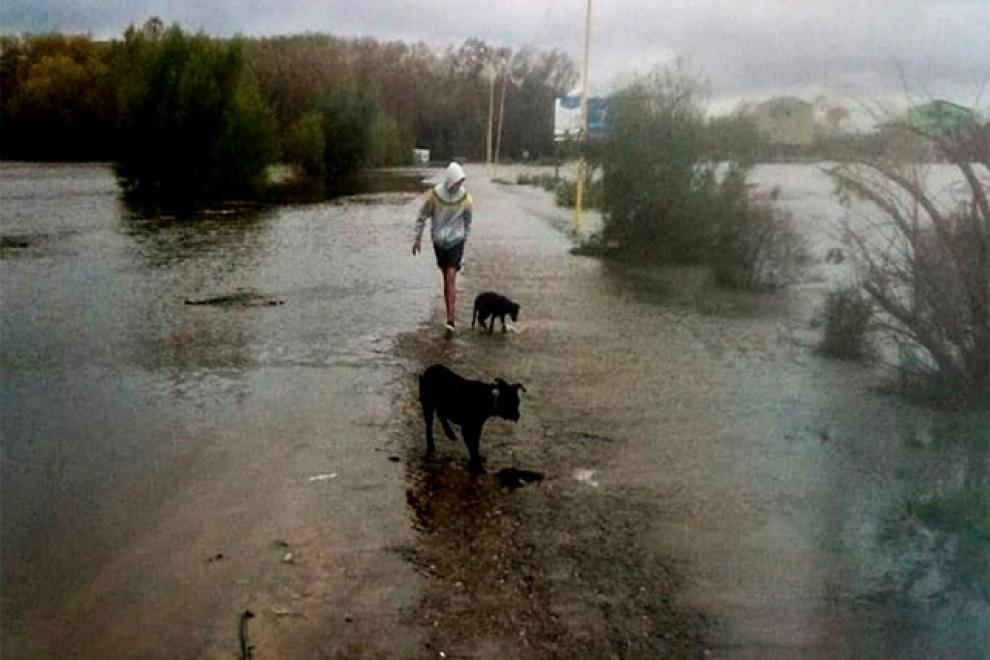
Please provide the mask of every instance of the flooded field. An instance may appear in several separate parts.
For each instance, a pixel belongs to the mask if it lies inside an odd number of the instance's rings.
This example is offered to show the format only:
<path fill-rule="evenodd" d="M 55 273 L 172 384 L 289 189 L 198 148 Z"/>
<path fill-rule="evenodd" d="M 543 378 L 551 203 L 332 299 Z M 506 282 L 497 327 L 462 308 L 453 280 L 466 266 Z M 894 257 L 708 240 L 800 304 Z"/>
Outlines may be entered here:
<path fill-rule="evenodd" d="M 443 338 L 439 278 L 431 257 L 409 255 L 417 200 L 411 193 L 384 193 L 297 206 L 221 209 L 196 219 L 141 217 L 120 204 L 109 167 L 3 164 L 0 182 L 0 402 L 2 406 L 2 629 L 4 657 L 237 657 L 240 616 L 247 610 L 254 657 L 465 657 L 984 658 L 988 652 L 986 539 L 946 533 L 918 511 L 959 493 L 987 496 L 986 419 L 983 412 L 933 411 L 880 392 L 887 373 L 876 365 L 834 363 L 814 356 L 813 314 L 837 273 L 822 260 L 838 211 L 827 179 L 809 166 L 773 166 L 756 171 L 759 187 L 781 186 L 781 200 L 813 245 L 809 274 L 795 287 L 771 295 L 733 294 L 711 288 L 701 270 L 651 271 L 570 255 L 569 214 L 540 189 L 489 183 L 481 167 L 467 171 L 478 211 L 460 285 L 459 334 Z M 438 437 L 438 454 L 427 461 L 414 377 L 430 362 L 443 362 L 468 377 L 524 382 L 521 422 L 490 421 L 481 439 L 490 474 L 471 479 L 464 445 Z M 473 295 L 493 288 L 523 304 L 515 331 L 490 335 L 468 329 Z M 543 477 L 527 486 L 496 477 L 514 468 Z M 225 296 L 236 304 L 186 305 Z"/>

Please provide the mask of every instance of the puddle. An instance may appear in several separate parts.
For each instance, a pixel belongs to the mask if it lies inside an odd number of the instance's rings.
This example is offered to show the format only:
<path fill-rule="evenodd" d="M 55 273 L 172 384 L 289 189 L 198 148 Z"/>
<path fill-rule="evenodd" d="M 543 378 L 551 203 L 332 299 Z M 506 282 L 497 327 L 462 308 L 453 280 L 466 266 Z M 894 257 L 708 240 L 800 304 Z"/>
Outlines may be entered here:
<path fill-rule="evenodd" d="M 529 484 L 537 483 L 544 480 L 544 476 L 542 473 L 530 470 L 514 468 L 503 468 L 496 473 L 495 476 L 503 486 L 510 488 L 520 488 Z"/>

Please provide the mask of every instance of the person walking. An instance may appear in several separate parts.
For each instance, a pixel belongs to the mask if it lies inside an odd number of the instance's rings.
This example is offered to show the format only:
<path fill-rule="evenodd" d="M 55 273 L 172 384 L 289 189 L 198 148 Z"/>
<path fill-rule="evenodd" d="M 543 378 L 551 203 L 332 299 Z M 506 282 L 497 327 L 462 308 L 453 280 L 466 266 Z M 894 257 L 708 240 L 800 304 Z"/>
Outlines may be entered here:
<path fill-rule="evenodd" d="M 427 218 L 431 223 L 430 233 L 438 266 L 442 272 L 444 298 L 446 313 L 446 332 L 453 335 L 456 328 L 456 277 L 461 268 L 465 244 L 471 228 L 473 201 L 464 184 L 466 177 L 459 163 L 451 162 L 445 171 L 442 182 L 430 189 L 418 215 L 412 253 L 416 256 L 421 250 L 421 240 Z"/>

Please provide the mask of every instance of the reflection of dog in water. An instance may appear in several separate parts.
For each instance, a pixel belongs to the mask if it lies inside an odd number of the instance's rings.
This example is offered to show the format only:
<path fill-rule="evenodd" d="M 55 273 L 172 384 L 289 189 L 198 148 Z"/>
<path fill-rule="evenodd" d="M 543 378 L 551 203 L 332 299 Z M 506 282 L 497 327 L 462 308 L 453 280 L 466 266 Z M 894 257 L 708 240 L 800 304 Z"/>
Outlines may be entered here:
<path fill-rule="evenodd" d="M 519 421 L 519 390 L 526 392 L 522 383 L 510 384 L 499 378 L 494 383 L 465 379 L 443 365 L 433 364 L 419 378 L 421 403 L 426 426 L 427 454 L 434 452 L 433 429 L 434 411 L 440 420 L 445 434 L 452 441 L 457 439 L 449 422 L 459 425 L 470 455 L 471 469 L 476 472 L 483 472 L 483 457 L 478 450 L 482 427 L 489 417 L 498 417 L 515 422 Z"/>

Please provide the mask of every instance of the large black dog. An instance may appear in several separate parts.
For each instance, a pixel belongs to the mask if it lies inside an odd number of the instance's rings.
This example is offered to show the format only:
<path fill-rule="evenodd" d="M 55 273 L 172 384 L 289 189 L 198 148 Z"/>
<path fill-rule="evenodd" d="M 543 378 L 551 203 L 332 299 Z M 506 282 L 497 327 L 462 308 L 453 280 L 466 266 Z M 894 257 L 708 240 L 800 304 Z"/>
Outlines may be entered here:
<path fill-rule="evenodd" d="M 462 434 L 470 455 L 471 469 L 476 472 L 483 472 L 483 457 L 479 452 L 479 445 L 482 428 L 488 418 L 495 416 L 515 422 L 519 421 L 519 391 L 526 391 L 522 384 L 510 384 L 499 378 L 494 383 L 465 379 L 443 365 L 433 364 L 419 377 L 420 397 L 426 428 L 427 454 L 434 452 L 433 429 L 433 419 L 435 411 L 447 437 L 453 441 L 457 439 L 449 422 L 461 427 Z"/>

